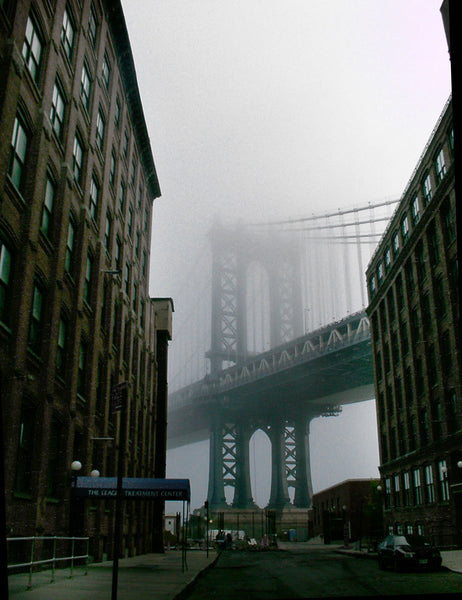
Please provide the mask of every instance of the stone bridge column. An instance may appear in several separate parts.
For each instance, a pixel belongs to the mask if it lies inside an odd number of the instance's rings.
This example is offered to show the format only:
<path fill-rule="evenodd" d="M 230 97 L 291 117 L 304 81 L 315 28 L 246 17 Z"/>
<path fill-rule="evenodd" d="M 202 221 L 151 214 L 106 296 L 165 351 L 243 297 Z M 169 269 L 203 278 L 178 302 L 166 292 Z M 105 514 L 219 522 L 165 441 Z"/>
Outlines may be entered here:
<path fill-rule="evenodd" d="M 309 442 L 309 435 L 310 417 L 303 416 L 296 420 L 294 425 L 295 429 L 296 459 L 296 478 L 295 485 L 294 506 L 300 508 L 309 508 L 312 504 L 312 487 Z"/>
<path fill-rule="evenodd" d="M 226 500 L 224 490 L 223 467 L 223 426 L 221 420 L 217 415 L 213 415 L 211 419 L 210 428 L 209 455 L 209 480 L 207 497 L 210 508 L 220 508 L 226 506 Z"/>
<path fill-rule="evenodd" d="M 288 491 L 288 487 L 285 462 L 285 441 L 284 430 L 285 426 L 283 417 L 277 417 L 272 423 L 268 432 L 271 442 L 272 461 L 271 480 L 271 489 L 268 507 L 272 509 L 279 508 L 283 508 L 291 503 Z"/>
<path fill-rule="evenodd" d="M 233 508 L 239 508 L 243 509 L 252 508 L 257 508 L 252 497 L 250 472 L 249 445 L 250 439 L 252 432 L 249 426 L 241 423 L 237 426 L 236 455 L 236 475 L 234 497 L 232 504 Z"/>

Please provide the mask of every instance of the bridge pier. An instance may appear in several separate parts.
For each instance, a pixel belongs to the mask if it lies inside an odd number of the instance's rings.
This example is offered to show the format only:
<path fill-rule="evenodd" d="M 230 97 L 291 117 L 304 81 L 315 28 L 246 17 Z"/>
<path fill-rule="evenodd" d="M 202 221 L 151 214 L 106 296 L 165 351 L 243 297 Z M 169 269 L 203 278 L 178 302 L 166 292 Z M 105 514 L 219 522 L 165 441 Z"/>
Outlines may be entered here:
<path fill-rule="evenodd" d="M 285 453 L 285 437 L 284 433 L 285 425 L 285 421 L 282 417 L 278 417 L 273 420 L 268 432 L 271 442 L 272 465 L 271 474 L 271 485 L 270 498 L 268 508 L 275 509 L 282 509 L 290 504 L 286 471 Z"/>
<path fill-rule="evenodd" d="M 219 508 L 226 507 L 226 500 L 224 490 L 224 481 L 223 472 L 224 468 L 223 455 L 223 427 L 221 421 L 217 415 L 213 415 L 211 419 L 210 429 L 209 454 L 209 479 L 207 499 L 211 508 Z"/>
<path fill-rule="evenodd" d="M 311 470 L 309 444 L 309 430 L 311 417 L 302 417 L 295 422 L 296 465 L 296 476 L 295 485 L 294 506 L 300 508 L 307 508 L 311 506 L 313 492 L 311 476 Z"/>
<path fill-rule="evenodd" d="M 233 508 L 247 509 L 252 508 L 256 508 L 252 495 L 250 472 L 249 447 L 250 439 L 253 432 L 248 425 L 240 423 L 237 428 L 236 451 L 236 471 L 234 497 L 232 504 Z"/>

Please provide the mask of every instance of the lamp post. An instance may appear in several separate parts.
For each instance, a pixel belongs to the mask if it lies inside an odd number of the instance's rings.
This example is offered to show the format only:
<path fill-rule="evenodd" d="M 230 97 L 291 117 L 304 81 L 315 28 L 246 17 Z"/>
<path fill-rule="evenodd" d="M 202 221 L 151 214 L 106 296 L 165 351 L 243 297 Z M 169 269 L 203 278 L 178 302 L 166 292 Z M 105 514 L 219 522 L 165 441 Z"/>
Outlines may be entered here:
<path fill-rule="evenodd" d="M 346 516 L 347 506 L 343 504 L 342 508 L 343 512 L 343 516 L 344 538 L 344 548 L 348 548 L 349 546 L 349 542 L 351 535 L 351 524 L 349 520 L 347 522 Z"/>
<path fill-rule="evenodd" d="M 79 509 L 81 506 L 81 500 L 77 498 L 75 493 L 76 491 L 78 474 L 82 467 L 82 463 L 77 460 L 73 460 L 70 466 L 72 474 L 71 488 L 70 511 L 70 534 L 74 535 L 80 532 L 78 530 L 80 522 L 80 513 Z"/>

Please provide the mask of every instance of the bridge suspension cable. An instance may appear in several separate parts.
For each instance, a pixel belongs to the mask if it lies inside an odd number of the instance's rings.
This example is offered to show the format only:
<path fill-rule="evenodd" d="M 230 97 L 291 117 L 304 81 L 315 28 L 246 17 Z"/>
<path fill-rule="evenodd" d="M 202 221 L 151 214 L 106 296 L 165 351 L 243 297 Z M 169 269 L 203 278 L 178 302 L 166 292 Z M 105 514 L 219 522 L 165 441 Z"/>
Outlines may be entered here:
<path fill-rule="evenodd" d="M 366 300 L 365 270 L 369 260 L 390 219 L 397 200 L 387 200 L 374 204 L 344 209 L 329 213 L 268 223 L 244 224 L 234 228 L 236 232 L 246 231 L 250 240 L 254 232 L 257 240 L 267 238 L 268 247 L 277 247 L 279 236 L 285 237 L 300 255 L 300 285 L 303 328 L 306 333 L 365 308 Z M 174 296 L 175 308 L 173 332 L 169 362 L 169 388 L 173 391 L 202 379 L 210 373 L 210 364 L 206 354 L 211 349 L 212 329 L 211 307 L 212 269 L 212 255 L 208 240 L 204 238 L 203 243 L 190 271 L 185 277 Z M 269 350 L 270 290 L 272 284 L 264 267 L 249 257 L 246 275 L 247 351 L 252 354 Z M 234 358 L 230 355 L 222 364 L 233 364 Z M 233 228 L 222 230 L 233 235 Z"/>

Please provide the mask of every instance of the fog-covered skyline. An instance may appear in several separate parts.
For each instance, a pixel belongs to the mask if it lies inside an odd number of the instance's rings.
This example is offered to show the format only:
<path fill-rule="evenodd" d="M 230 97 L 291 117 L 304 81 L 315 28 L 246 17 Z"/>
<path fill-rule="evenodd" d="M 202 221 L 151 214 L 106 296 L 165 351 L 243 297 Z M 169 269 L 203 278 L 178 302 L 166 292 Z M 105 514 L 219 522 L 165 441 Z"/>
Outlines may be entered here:
<path fill-rule="evenodd" d="M 441 0 L 234 0 L 122 0 L 138 78 L 139 87 L 162 193 L 154 203 L 150 279 L 150 293 L 157 297 L 171 296 L 175 302 L 174 324 L 188 308 L 186 299 L 177 300 L 216 214 L 226 222 L 287 219 L 360 205 L 401 195 L 450 93 L 450 63 L 440 11 Z M 311 450 L 315 491 L 351 477 L 377 477 L 378 457 L 374 402 L 347 406 L 341 416 L 312 422 Z M 208 454 L 203 446 L 169 452 L 167 476 L 190 476 L 193 493 L 193 507 L 204 501 Z"/>

